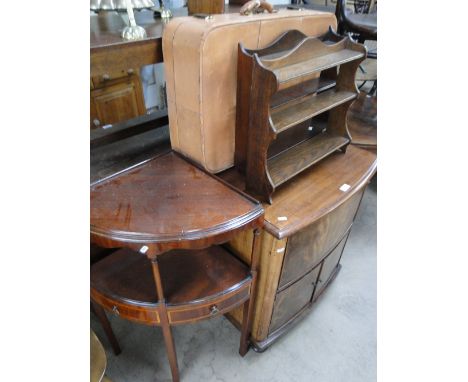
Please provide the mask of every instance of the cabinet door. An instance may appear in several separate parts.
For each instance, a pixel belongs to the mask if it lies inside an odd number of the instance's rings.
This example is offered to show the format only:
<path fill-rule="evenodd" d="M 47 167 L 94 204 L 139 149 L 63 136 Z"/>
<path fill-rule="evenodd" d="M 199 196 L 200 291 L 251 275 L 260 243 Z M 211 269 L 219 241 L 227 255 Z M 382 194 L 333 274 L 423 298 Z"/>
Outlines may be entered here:
<path fill-rule="evenodd" d="M 318 274 L 319 274 L 320 266 L 315 268 L 301 279 L 276 295 L 275 303 L 269 330 L 270 334 L 277 329 L 288 322 L 291 319 L 304 307 L 308 304 L 311 300 Z"/>
<path fill-rule="evenodd" d="M 350 227 L 354 218 L 364 191 L 364 189 L 358 192 L 340 206 L 311 225 L 292 235 L 288 240 L 279 287 L 297 279 L 314 267 L 337 245 L 339 241 Z"/>
<path fill-rule="evenodd" d="M 91 111 L 95 116 L 92 120 L 92 127 L 96 127 L 127 120 L 138 116 L 145 113 L 144 106 L 140 97 L 139 90 L 132 79 L 126 79 L 121 82 L 101 88 L 92 90 L 91 95 Z"/>
<path fill-rule="evenodd" d="M 324 259 L 322 269 L 318 280 L 316 289 L 314 293 L 314 300 L 318 297 L 325 287 L 330 278 L 332 277 L 335 270 L 339 263 L 342 253 L 344 249 L 347 238 L 349 236 L 349 232 L 333 251 Z"/>

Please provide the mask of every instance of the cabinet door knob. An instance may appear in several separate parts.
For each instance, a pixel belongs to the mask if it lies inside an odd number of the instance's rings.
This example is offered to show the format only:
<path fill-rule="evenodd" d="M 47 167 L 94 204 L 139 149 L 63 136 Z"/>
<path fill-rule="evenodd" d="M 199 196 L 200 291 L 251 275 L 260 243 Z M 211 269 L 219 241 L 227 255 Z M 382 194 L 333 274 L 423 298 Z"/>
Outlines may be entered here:
<path fill-rule="evenodd" d="M 132 75 L 134 73 L 134 69 L 131 68 L 127 70 L 127 74 L 130 75 Z"/>
<path fill-rule="evenodd" d="M 100 120 L 98 119 L 94 119 L 93 122 L 94 125 L 96 126 L 100 126 Z"/>
<path fill-rule="evenodd" d="M 214 306 L 210 307 L 210 314 L 213 315 L 217 314 L 219 311 L 219 310 L 216 305 L 212 305 Z"/>
<path fill-rule="evenodd" d="M 104 81 L 106 81 L 110 79 L 110 78 L 109 74 L 104 74 L 102 77 Z"/>

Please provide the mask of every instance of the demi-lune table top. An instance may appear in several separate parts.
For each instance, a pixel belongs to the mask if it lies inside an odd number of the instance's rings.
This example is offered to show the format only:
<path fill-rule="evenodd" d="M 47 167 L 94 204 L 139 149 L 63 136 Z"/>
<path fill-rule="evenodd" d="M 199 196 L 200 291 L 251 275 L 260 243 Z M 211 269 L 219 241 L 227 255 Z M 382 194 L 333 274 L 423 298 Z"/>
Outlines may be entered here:
<path fill-rule="evenodd" d="M 151 251 L 158 253 L 174 248 L 201 248 L 224 241 L 237 230 L 260 225 L 263 218 L 263 209 L 260 203 L 223 182 L 214 176 L 202 170 L 173 151 L 162 156 L 150 160 L 116 176 L 94 185 L 91 189 L 91 235 L 96 243 L 107 247 L 122 246 L 138 249 L 145 244 Z"/>

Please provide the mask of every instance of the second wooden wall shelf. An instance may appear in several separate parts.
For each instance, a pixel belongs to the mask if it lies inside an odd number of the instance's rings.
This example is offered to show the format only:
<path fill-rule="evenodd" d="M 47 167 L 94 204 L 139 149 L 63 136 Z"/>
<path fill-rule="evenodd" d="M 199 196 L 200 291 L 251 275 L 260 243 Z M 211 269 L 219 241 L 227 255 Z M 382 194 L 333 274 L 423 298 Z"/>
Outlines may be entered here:
<path fill-rule="evenodd" d="M 238 82 L 238 109 L 236 125 L 236 168 L 246 174 L 246 190 L 264 201 L 272 202 L 271 197 L 276 188 L 307 168 L 338 150 L 345 152 L 350 139 L 346 126 L 346 117 L 349 106 L 357 97 L 359 92 L 354 81 L 356 71 L 360 63 L 366 56 L 366 48 L 347 37 L 340 37 L 331 30 L 319 38 L 305 37 L 300 31 L 288 31 L 268 47 L 258 50 L 248 50 L 239 44 Z M 281 150 L 270 150 L 273 141 L 295 127 L 326 113 L 325 124 L 318 129 L 309 127 L 309 134 L 284 144 Z"/>

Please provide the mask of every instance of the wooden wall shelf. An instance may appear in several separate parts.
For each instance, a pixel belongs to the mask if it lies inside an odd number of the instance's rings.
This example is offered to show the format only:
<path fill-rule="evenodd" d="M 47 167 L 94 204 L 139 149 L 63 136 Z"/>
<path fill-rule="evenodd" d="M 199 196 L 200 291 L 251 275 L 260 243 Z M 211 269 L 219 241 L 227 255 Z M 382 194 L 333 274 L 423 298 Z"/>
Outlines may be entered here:
<path fill-rule="evenodd" d="M 262 200 L 272 203 L 271 197 L 276 188 L 296 175 L 337 150 L 344 152 L 351 139 L 346 127 L 347 110 L 359 93 L 354 81 L 356 71 L 360 63 L 367 56 L 366 48 L 347 37 L 337 36 L 331 28 L 328 33 L 319 37 L 306 37 L 301 32 L 293 30 L 285 33 L 269 46 L 258 50 L 249 50 L 239 44 L 238 55 L 238 84 L 236 130 L 236 148 L 235 163 L 238 170 L 246 175 L 246 190 Z M 283 133 L 327 112 L 326 122 L 320 126 L 309 127 L 310 131 L 314 130 L 306 140 L 290 141 L 281 152 L 270 153 L 269 148 L 273 141 L 282 138 Z"/>

